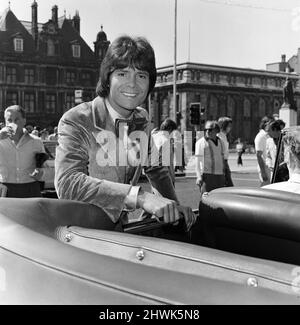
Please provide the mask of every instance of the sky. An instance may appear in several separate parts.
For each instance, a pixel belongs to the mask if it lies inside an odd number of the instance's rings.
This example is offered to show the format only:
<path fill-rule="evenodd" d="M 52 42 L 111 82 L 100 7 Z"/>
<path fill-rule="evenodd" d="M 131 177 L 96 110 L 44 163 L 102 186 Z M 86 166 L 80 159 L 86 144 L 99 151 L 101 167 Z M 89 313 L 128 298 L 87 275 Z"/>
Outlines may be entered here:
<path fill-rule="evenodd" d="M 281 61 L 281 54 L 286 54 L 288 58 L 296 54 L 300 43 L 300 0 L 177 0 L 177 62 L 182 63 L 187 61 L 207 64 L 258 69 L 265 69 L 266 64 Z M 63 16 L 65 9 L 67 17 L 74 14 L 78 9 L 81 20 L 81 36 L 92 49 L 96 36 L 102 25 L 110 41 L 123 34 L 146 37 L 153 45 L 156 55 L 157 66 L 160 67 L 173 64 L 174 58 L 174 0 L 37 0 L 38 6 L 38 21 L 43 23 L 48 21 L 51 17 L 51 9 L 54 4 L 58 6 L 59 16 Z M 34 0 L 10 0 L 11 9 L 19 20 L 31 20 L 31 5 Z M 0 12 L 8 8 L 8 1 L 0 0 Z"/>

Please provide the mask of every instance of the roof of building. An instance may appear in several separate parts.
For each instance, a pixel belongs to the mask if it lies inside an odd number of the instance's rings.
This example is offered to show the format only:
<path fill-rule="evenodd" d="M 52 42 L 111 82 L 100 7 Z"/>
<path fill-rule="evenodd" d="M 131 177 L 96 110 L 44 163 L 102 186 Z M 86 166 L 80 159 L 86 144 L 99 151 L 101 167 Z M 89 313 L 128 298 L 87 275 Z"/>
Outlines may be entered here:
<path fill-rule="evenodd" d="M 102 41 L 107 41 L 107 36 L 105 32 L 103 30 L 103 25 L 101 25 L 101 30 L 97 35 L 97 42 Z"/>
<path fill-rule="evenodd" d="M 22 55 L 32 55 L 34 53 L 42 56 L 46 54 L 43 51 L 43 46 L 40 46 L 38 52 L 37 52 L 32 32 L 32 23 L 29 21 L 19 21 L 10 8 L 7 8 L 0 17 L 0 54 L 9 54 L 16 55 L 13 45 L 12 39 L 16 36 L 22 37 L 24 41 L 24 47 Z M 75 28 L 72 22 L 72 19 L 67 19 L 65 15 L 58 18 L 58 22 L 55 28 L 55 34 L 59 39 L 60 53 L 59 57 L 69 61 L 74 60 L 71 44 L 77 44 L 81 46 L 80 56 L 80 60 L 85 61 L 94 61 L 95 59 L 94 53 Z M 47 40 L 47 27 L 51 25 L 55 25 L 51 19 L 44 23 L 38 23 L 37 25 L 39 34 L 44 36 L 40 37 L 40 42 Z M 79 17 L 77 12 L 77 18 Z M 102 39 L 104 36 L 102 33 Z M 49 37 L 53 37 L 50 34 Z"/>
<path fill-rule="evenodd" d="M 178 70 L 181 69 L 188 69 L 217 71 L 244 73 L 246 73 L 254 75 L 260 75 L 275 76 L 273 77 L 279 76 L 286 77 L 288 76 L 292 78 L 298 78 L 299 76 L 294 73 L 278 72 L 256 69 L 225 66 L 214 65 L 208 64 L 195 63 L 189 62 L 184 62 L 186 63 L 181 63 L 176 65 Z M 159 67 L 157 70 L 158 73 L 161 73 L 168 72 L 173 69 L 173 65 L 169 65 L 167 66 Z"/>

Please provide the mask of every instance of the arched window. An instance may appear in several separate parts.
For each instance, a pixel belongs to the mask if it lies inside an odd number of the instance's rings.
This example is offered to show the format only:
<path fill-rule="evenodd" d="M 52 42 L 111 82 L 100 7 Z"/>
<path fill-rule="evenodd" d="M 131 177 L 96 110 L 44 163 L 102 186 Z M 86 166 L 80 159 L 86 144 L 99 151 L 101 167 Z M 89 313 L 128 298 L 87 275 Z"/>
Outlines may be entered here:
<path fill-rule="evenodd" d="M 266 114 L 266 104 L 264 99 L 262 98 L 260 98 L 259 101 L 259 117 L 264 117 Z"/>

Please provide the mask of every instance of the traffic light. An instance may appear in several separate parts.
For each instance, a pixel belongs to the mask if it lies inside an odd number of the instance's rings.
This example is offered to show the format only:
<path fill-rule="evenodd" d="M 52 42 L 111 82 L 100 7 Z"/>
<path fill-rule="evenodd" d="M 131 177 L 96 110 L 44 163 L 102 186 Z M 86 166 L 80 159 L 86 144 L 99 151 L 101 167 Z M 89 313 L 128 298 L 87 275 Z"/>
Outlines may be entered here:
<path fill-rule="evenodd" d="M 201 103 L 191 103 L 190 106 L 190 123 L 194 125 L 199 125 L 200 123 L 200 113 Z"/>
<path fill-rule="evenodd" d="M 179 126 L 181 122 L 182 116 L 181 112 L 177 112 L 176 115 L 176 122 L 177 126 Z"/>
<path fill-rule="evenodd" d="M 202 117 L 205 113 L 205 107 L 200 104 L 200 114 Z"/>

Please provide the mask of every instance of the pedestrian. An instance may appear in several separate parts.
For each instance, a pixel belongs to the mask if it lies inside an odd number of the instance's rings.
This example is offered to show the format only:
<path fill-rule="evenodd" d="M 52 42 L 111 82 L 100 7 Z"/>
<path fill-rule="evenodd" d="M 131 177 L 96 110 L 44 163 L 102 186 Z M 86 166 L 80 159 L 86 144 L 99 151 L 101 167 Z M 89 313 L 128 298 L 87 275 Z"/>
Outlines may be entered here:
<path fill-rule="evenodd" d="M 51 141 L 57 141 L 58 139 L 58 128 L 56 127 L 54 127 L 54 129 L 53 133 L 48 136 L 48 140 Z"/>
<path fill-rule="evenodd" d="M 49 135 L 49 133 L 47 129 L 43 129 L 40 133 L 40 137 L 42 141 L 44 141 L 48 139 Z"/>
<path fill-rule="evenodd" d="M 240 138 L 237 139 L 236 149 L 238 157 L 237 160 L 237 166 L 240 167 L 238 166 L 243 166 L 242 156 L 245 151 L 244 145 Z"/>
<path fill-rule="evenodd" d="M 225 178 L 224 169 L 225 165 L 224 158 L 224 145 L 221 139 L 217 135 L 220 131 L 220 129 L 217 121 L 207 121 L 205 125 L 204 132 L 204 137 L 200 138 L 196 143 L 195 151 L 196 161 L 196 177 L 197 175 L 196 183 L 200 188 L 200 196 L 202 197 L 203 193 L 225 186 Z"/>
<path fill-rule="evenodd" d="M 218 137 L 223 141 L 224 147 L 224 161 L 225 167 L 224 165 L 225 173 L 225 185 L 226 187 L 230 187 L 234 186 L 231 175 L 231 172 L 228 161 L 229 157 L 229 147 L 228 136 L 232 128 L 232 119 L 228 117 L 220 117 L 218 120 L 218 124 L 220 128 L 220 132 L 218 133 Z"/>
<path fill-rule="evenodd" d="M 269 124 L 267 130 L 269 137 L 266 143 L 266 164 L 269 169 L 270 173 L 270 179 L 272 179 L 276 160 L 277 154 L 279 147 L 279 142 L 281 135 L 281 131 L 285 127 L 285 123 L 282 120 L 278 119 Z M 286 164 L 284 161 L 284 155 L 282 149 L 278 157 L 278 166 L 277 173 L 275 178 L 275 182 L 286 181 L 288 178 L 288 170 Z"/>
<path fill-rule="evenodd" d="M 35 126 L 30 134 L 35 137 L 38 138 L 39 138 L 39 131 L 37 127 Z"/>
<path fill-rule="evenodd" d="M 25 130 L 26 118 L 26 114 L 24 109 L 20 105 L 15 105 L 7 108 L 4 113 L 5 125 L 0 131 L 0 181 L 2 184 L 1 189 L 6 188 L 7 190 L 6 196 L 9 197 L 25 198 L 30 197 L 40 197 L 41 195 L 39 181 L 43 174 L 42 168 L 36 168 L 36 156 L 41 153 L 45 153 L 44 147 L 42 141 L 32 136 Z"/>
<path fill-rule="evenodd" d="M 270 183 L 270 172 L 266 164 L 266 144 L 268 136 L 267 133 L 268 124 L 275 120 L 271 117 L 266 116 L 261 119 L 260 126 L 259 125 L 260 130 L 256 136 L 254 141 L 255 145 L 256 155 L 258 163 L 258 171 L 260 183 L 260 187 L 266 185 Z"/>
<path fill-rule="evenodd" d="M 175 155 L 174 154 L 174 138 L 171 133 L 175 134 L 174 130 L 177 130 L 177 126 L 175 122 L 169 118 L 163 121 L 160 127 L 159 131 L 152 133 L 153 144 L 155 145 L 155 149 L 159 154 L 159 165 L 164 166 L 168 166 L 171 177 L 173 185 L 175 186 L 175 180 L 174 159 Z"/>
<path fill-rule="evenodd" d="M 99 216 L 113 230 L 119 229 L 123 222 L 122 217 L 124 210 L 142 209 L 169 224 L 166 230 L 167 234 L 177 227 L 180 239 L 186 238 L 183 225 L 186 224 L 186 229 L 190 229 L 191 225 L 195 222 L 195 218 L 190 207 L 184 207 L 179 204 L 167 166 L 151 166 L 141 158 L 140 161 L 132 159 L 137 145 L 131 137 L 135 132 L 143 140 L 140 144 L 141 157 L 143 157 L 143 152 L 147 151 L 147 142 L 150 138 L 150 123 L 147 111 L 139 106 L 146 101 L 156 82 L 156 76 L 155 55 L 152 47 L 146 39 L 140 37 L 134 38 L 127 36 L 121 36 L 111 43 L 100 66 L 100 78 L 95 92 L 99 95 L 93 101 L 76 106 L 65 113 L 58 124 L 58 146 L 56 151 L 55 170 L 55 185 L 59 199 L 68 199 L 86 202 L 98 206 L 102 212 Z M 142 166 L 153 187 L 159 195 L 151 194 L 135 184 Z M 180 212 L 183 216 L 183 224 L 179 220 Z M 129 181 L 134 181 L 132 186 Z M 179 221 L 179 225 L 173 225 Z"/>

